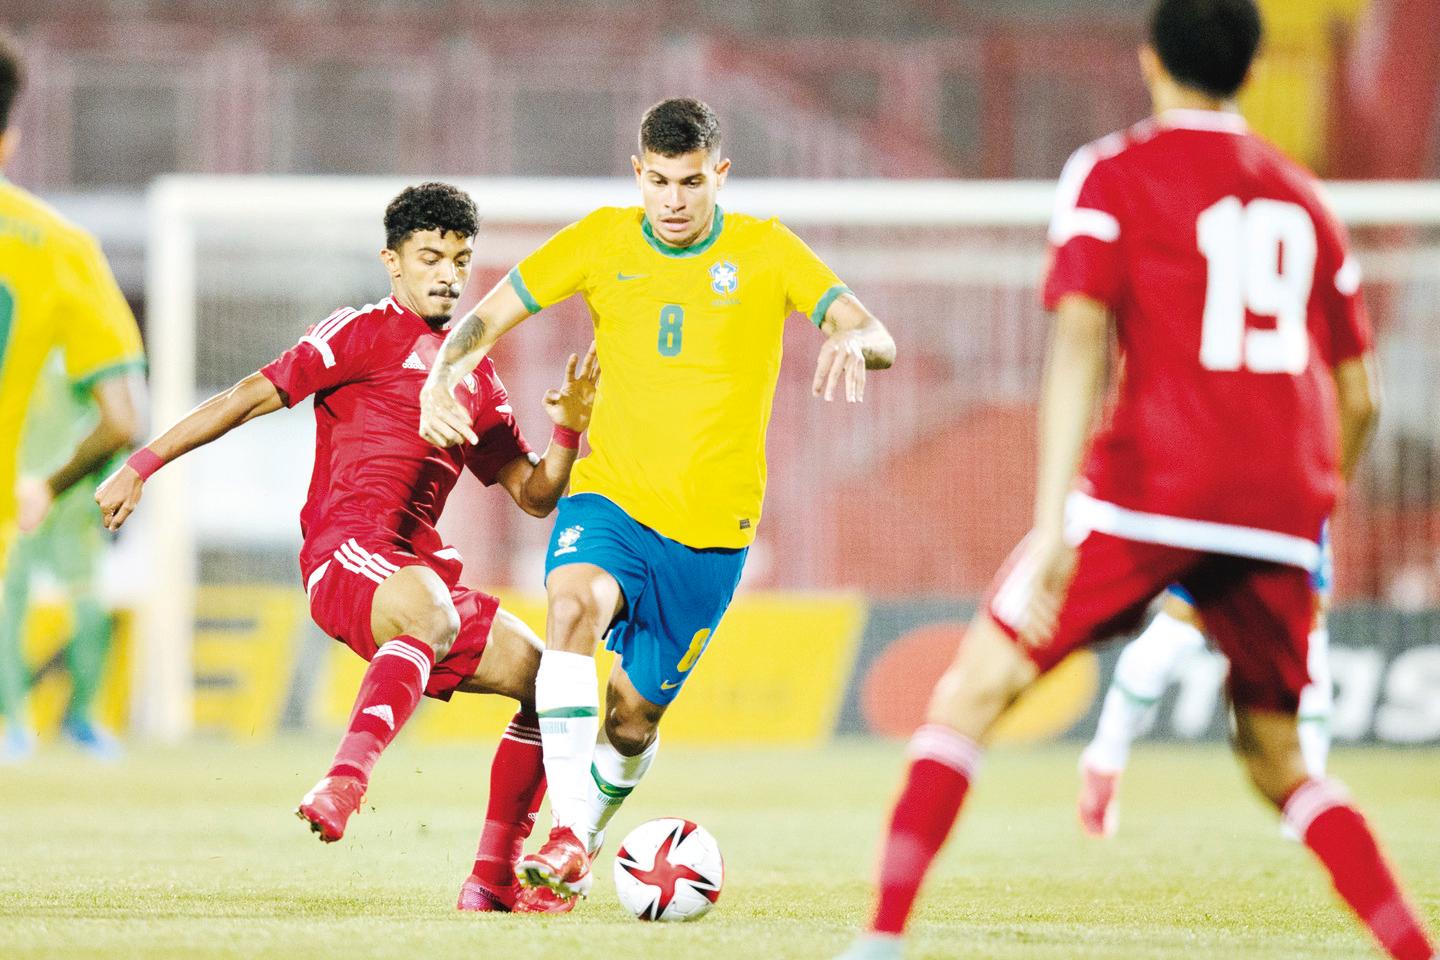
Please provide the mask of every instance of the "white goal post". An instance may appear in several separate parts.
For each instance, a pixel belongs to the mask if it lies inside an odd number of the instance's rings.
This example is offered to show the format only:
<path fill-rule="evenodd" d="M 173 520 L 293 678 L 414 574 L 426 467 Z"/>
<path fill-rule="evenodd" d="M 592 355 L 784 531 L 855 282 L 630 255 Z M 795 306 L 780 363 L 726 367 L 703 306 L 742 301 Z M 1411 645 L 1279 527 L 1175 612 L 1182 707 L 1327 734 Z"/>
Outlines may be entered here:
<path fill-rule="evenodd" d="M 153 430 L 161 429 L 193 408 L 202 391 L 226 385 L 200 376 L 196 355 L 214 347 L 215 337 L 234 337 L 237 357 L 250 339 L 290 337 L 316 318 L 285 307 L 284 285 L 325 287 L 339 269 L 327 259 L 327 249 L 372 273 L 373 286 L 384 282 L 370 257 L 380 248 L 380 214 L 393 195 L 419 178 L 302 178 L 168 176 L 155 181 L 147 195 L 146 322 L 150 357 Z M 746 181 L 738 178 L 720 194 L 724 208 L 781 219 L 804 236 L 833 229 L 833 237 L 814 244 L 863 295 L 866 287 L 852 276 L 868 274 L 926 289 L 930 305 L 948 283 L 985 284 L 1031 296 L 1043 262 L 1044 238 L 1054 193 L 1053 182 L 987 181 Z M 187 457 L 155 475 L 139 513 L 149 585 L 141 610 L 133 663 L 132 727 L 137 734 L 162 740 L 182 739 L 192 729 L 194 669 L 192 655 L 200 542 L 197 524 L 195 457 Z M 456 179 L 476 200 L 490 242 L 476 252 L 494 267 L 511 264 L 542 236 L 602 205 L 637 203 L 633 179 Z M 1440 183 L 1336 183 L 1327 189 L 1342 219 L 1353 228 L 1390 227 L 1425 231 L 1424 241 L 1379 253 L 1365 268 L 1403 278 L 1434 268 L 1416 264 L 1434 258 L 1440 234 Z M 969 339 L 967 331 L 890 313 L 884 315 L 903 343 L 912 320 L 930 337 Z M 200 307 L 206 284 L 235 311 L 230 320 L 206 322 Z M 215 520 L 243 540 L 243 516 L 254 504 L 236 501 L 233 516 Z M 271 288 L 249 306 L 238 299 L 247 285 Z M 993 231 L 1008 231 L 1024 240 L 994 244 Z M 1003 310 L 1012 300 L 998 294 L 987 309 Z M 1034 346 L 1026 341 L 1024 365 L 1033 366 Z M 1006 389 L 1030 389 L 1022 376 Z"/>

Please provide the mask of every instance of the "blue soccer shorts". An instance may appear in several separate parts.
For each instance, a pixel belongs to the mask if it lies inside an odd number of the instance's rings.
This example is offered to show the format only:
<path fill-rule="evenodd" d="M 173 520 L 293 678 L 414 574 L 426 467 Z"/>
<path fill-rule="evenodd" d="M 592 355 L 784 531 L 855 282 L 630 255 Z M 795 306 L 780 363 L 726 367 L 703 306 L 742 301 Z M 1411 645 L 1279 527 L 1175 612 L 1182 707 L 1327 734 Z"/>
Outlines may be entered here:
<path fill-rule="evenodd" d="M 605 647 L 620 654 L 622 666 L 638 693 L 655 704 L 667 705 L 676 697 L 718 627 L 738 585 L 749 548 L 692 548 L 664 536 L 636 521 L 610 500 L 598 494 L 583 493 L 560 499 L 546 560 L 546 579 L 558 567 L 579 563 L 597 565 L 616 579 L 625 598 L 624 608 L 609 629 Z"/>

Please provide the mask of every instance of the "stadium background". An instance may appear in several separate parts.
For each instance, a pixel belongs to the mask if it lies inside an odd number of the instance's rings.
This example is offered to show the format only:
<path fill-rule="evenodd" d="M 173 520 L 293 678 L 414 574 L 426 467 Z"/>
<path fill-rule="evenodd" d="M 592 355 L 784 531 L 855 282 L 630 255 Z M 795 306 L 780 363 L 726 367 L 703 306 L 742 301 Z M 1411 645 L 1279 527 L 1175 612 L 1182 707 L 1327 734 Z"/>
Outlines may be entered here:
<path fill-rule="evenodd" d="M 157 179 L 176 174 L 259 176 L 624 177 L 640 111 L 680 91 L 704 97 L 721 113 L 736 179 L 1052 179 L 1074 146 L 1140 118 L 1148 107 L 1133 59 L 1147 4 L 1121 0 L 906 0 L 881 5 L 809 0 L 631 4 L 604 0 L 499 3 L 162 0 L 6 0 L 4 21 L 24 42 L 31 78 L 16 118 L 25 139 L 7 173 L 98 233 L 146 327 L 147 200 Z M 906 734 L 988 577 L 1027 524 L 1033 462 L 1033 405 L 1047 329 L 1034 292 L 1044 254 L 1039 230 L 1008 228 L 850 229 L 823 225 L 799 229 L 896 333 L 901 362 L 873 380 L 862 409 L 817 405 L 806 390 L 817 338 L 793 322 L 769 442 L 771 484 L 757 546 L 737 603 L 666 728 L 674 742 L 819 742 L 841 733 Z M 1373 227 L 1357 233 L 1384 369 L 1387 401 L 1378 435 L 1337 523 L 1336 734 L 1340 741 L 1440 744 L 1440 457 L 1434 424 L 1440 369 L 1438 228 Z M 309 469 L 309 415 L 297 413 L 250 426 L 192 458 L 184 489 L 196 520 L 193 730 L 243 740 L 342 722 L 360 664 L 310 626 L 295 571 L 296 509 Z M 1430 0 L 1264 0 L 1269 42 L 1243 106 L 1253 125 L 1329 179 L 1425 179 L 1440 176 L 1440 9 Z M 372 234 L 278 217 L 239 235 L 211 229 L 198 245 L 195 400 L 255 369 L 336 305 L 384 295 Z M 444 525 L 467 559 L 467 581 L 499 590 L 539 627 L 538 580 L 547 528 L 465 480 Z M 135 612 L 168 587 L 145 559 L 166 548 L 143 521 L 117 547 L 107 582 L 122 616 L 106 713 L 118 728 L 143 715 L 148 676 L 136 647 Z M 538 395 L 586 338 L 584 305 L 571 302 L 529 323 L 496 353 L 524 427 L 543 437 Z M 1085 734 L 1114 653 L 1076 657 L 1010 726 L 1009 736 L 1028 739 Z M 1216 661 L 1197 658 L 1164 703 L 1160 731 L 1179 738 L 1215 738 L 1224 731 Z M 26 651 L 42 668 L 36 719 L 52 727 L 63 700 L 64 603 L 53 598 L 32 616 Z M 509 713 L 500 703 L 425 709 L 410 737 L 490 739 Z M 546 231 L 483 227 L 472 299 Z"/>

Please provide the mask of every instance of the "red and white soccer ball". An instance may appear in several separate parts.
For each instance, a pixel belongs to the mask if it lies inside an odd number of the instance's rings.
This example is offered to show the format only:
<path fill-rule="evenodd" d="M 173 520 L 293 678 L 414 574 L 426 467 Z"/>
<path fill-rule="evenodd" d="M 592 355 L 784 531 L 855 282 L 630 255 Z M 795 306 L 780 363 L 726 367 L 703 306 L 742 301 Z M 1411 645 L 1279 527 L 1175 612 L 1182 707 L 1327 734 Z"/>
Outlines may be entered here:
<path fill-rule="evenodd" d="M 709 832 L 693 822 L 677 818 L 660 818 L 639 825 L 625 837 L 614 860 L 614 883 L 620 903 L 629 912 L 641 920 L 671 922 L 696 920 L 706 914 L 718 899 L 723 885 L 724 867 L 718 844 Z"/>

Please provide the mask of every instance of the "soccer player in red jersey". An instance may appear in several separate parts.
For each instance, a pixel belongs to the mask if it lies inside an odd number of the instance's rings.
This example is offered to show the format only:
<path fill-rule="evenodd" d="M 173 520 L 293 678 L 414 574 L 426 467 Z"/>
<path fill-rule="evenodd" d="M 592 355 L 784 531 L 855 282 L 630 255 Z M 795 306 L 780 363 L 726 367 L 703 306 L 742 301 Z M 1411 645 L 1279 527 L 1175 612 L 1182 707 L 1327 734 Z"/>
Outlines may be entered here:
<path fill-rule="evenodd" d="M 296 813 L 326 842 L 338 841 L 362 801 L 373 765 L 425 694 L 446 701 L 456 690 L 504 695 L 522 703 L 500 742 L 492 767 L 489 809 L 473 873 L 461 889 L 460 909 L 551 911 L 572 905 L 542 891 L 519 891 L 513 871 L 545 787 L 533 687 L 543 644 L 520 619 L 500 608 L 496 598 L 459 585 L 462 558 L 442 541 L 435 525 L 463 468 L 488 485 L 499 483 L 529 515 L 548 516 L 568 483 L 581 432 L 588 426 L 598 378 L 593 348 L 582 362 L 571 355 L 563 384 L 543 398 L 555 431 L 543 456 L 535 457 L 518 428 L 506 390 L 488 359 L 457 388 L 457 398 L 475 418 L 477 441 L 442 450 L 418 438 L 419 393 L 470 271 L 478 214 L 470 196 L 447 184 L 425 183 L 402 191 L 385 210 L 386 248 L 379 254 L 392 280 L 391 295 L 371 306 L 340 310 L 308 330 L 295 346 L 229 390 L 206 401 L 135 455 L 100 487 L 96 496 L 108 529 L 117 530 L 137 505 L 145 479 L 162 465 L 252 419 L 315 396 L 316 458 L 307 500 L 301 514 L 301 573 L 316 624 L 369 661 L 344 738 L 328 773 L 303 799 Z"/>
<path fill-rule="evenodd" d="M 1062 173 L 1049 237 L 1053 248 L 1043 299 L 1057 317 L 1042 389 L 1035 526 L 1007 564 L 934 692 L 926 721 L 910 742 L 907 779 L 894 809 L 879 869 L 878 902 L 868 931 L 844 957 L 850 960 L 900 957 L 902 932 L 925 874 L 956 819 L 994 724 L 1019 694 L 1073 650 L 1134 626 L 1153 597 L 1172 582 L 1187 588 L 1210 636 L 1229 660 L 1238 757 L 1252 780 L 1324 865 L 1338 892 L 1391 957 L 1430 960 L 1435 951 L 1359 811 L 1337 783 L 1307 775 L 1297 738 L 1296 701 L 1308 680 L 1306 641 L 1314 608 L 1311 581 L 1322 525 L 1367 439 L 1376 410 L 1369 357 L 1370 333 L 1344 231 L 1320 198 L 1313 177 L 1249 131 L 1232 106 L 1259 42 L 1262 26 L 1253 0 L 1159 0 L 1140 62 L 1156 108 L 1153 119 L 1079 149 Z M 1111 418 L 1091 437 L 1113 331 L 1124 361 Z"/>

